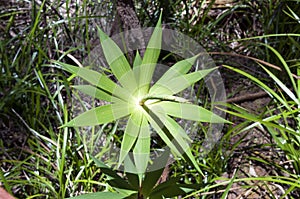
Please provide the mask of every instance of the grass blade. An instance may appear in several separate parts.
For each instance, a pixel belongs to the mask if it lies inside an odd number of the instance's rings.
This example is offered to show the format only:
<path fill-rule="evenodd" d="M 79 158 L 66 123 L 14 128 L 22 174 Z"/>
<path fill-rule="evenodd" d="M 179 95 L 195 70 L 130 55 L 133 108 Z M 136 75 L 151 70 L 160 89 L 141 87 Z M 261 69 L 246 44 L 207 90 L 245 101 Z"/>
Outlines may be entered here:
<path fill-rule="evenodd" d="M 292 84 L 294 89 L 296 90 L 297 88 L 295 81 L 289 67 L 284 59 L 278 51 L 272 47 L 266 44 L 261 44 L 263 45 L 270 49 L 278 58 L 283 65 L 286 71 L 287 72 Z"/>
<path fill-rule="evenodd" d="M 279 86 L 298 106 L 300 106 L 300 102 L 299 101 L 289 88 L 288 89 L 286 85 L 285 87 L 285 84 L 281 81 L 272 73 L 266 68 L 263 66 L 261 66 L 269 75 Z"/>
<path fill-rule="evenodd" d="M 283 99 L 273 90 L 261 81 L 255 77 L 239 69 L 235 68 L 232 67 L 227 65 L 222 65 L 225 67 L 231 70 L 243 75 L 251 80 L 270 94 L 270 96 L 275 98 L 281 103 L 289 110 L 292 111 L 288 103 Z"/>

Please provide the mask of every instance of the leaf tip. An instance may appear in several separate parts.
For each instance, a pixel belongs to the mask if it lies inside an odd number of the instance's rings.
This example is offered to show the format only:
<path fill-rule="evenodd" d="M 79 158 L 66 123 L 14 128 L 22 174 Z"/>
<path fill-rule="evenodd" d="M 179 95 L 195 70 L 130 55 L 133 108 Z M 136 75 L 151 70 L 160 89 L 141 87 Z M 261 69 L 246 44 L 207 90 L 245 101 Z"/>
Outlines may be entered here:
<path fill-rule="evenodd" d="M 99 26 L 97 26 L 97 27 L 99 38 L 101 42 L 105 40 L 108 36 L 107 37 L 106 33 L 103 32 Z"/>
<path fill-rule="evenodd" d="M 74 127 L 75 126 L 73 121 L 70 121 L 58 127 L 58 129 L 62 129 L 68 127 Z"/>

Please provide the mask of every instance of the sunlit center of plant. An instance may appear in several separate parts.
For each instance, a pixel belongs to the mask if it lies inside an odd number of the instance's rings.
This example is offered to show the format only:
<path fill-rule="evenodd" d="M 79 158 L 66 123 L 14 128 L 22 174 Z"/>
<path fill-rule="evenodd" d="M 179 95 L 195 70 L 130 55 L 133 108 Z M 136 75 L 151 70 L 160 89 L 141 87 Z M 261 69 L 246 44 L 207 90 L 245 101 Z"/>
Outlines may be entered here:
<path fill-rule="evenodd" d="M 154 103 L 158 101 L 157 99 L 150 99 L 147 97 L 141 97 L 143 98 L 138 98 L 138 100 L 136 104 L 140 106 L 141 107 L 149 105 Z"/>
<path fill-rule="evenodd" d="M 143 99 L 139 99 L 138 101 L 138 105 L 143 106 L 145 102 L 145 100 Z"/>

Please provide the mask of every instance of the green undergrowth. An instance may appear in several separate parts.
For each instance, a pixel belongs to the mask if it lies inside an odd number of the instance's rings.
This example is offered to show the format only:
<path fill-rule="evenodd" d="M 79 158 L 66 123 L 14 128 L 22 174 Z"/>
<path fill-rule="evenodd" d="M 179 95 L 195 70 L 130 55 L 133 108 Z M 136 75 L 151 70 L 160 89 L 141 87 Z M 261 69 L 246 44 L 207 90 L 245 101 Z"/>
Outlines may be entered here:
<path fill-rule="evenodd" d="M 77 109 L 86 110 L 97 105 L 87 103 L 73 88 L 76 79 L 65 72 L 49 67 L 51 59 L 75 65 L 77 60 L 82 61 L 93 48 L 97 33 L 94 28 L 94 22 L 104 30 L 108 31 L 110 25 L 104 20 L 111 21 L 114 13 L 112 2 L 97 3 L 86 1 L 76 4 L 71 1 L 46 1 L 20 1 L 9 9 L 1 9 L 0 16 L 0 144 L 0 185 L 17 198 L 66 198 L 94 192 L 116 192 L 112 178 L 116 173 L 120 178 L 118 182 L 127 183 L 130 177 L 104 168 L 89 155 L 94 151 L 97 158 L 102 156 L 101 151 L 96 151 L 96 143 L 105 138 L 107 143 L 102 150 L 109 150 L 111 139 L 121 145 L 121 133 L 123 129 L 115 122 L 108 123 L 96 128 L 58 128 L 75 117 Z M 197 8 L 203 7 L 204 16 L 199 18 L 184 14 L 194 7 L 194 1 L 143 1 L 144 3 L 135 2 L 138 15 L 144 26 L 154 26 L 158 19 L 161 8 L 166 6 L 164 22 L 169 23 L 170 27 L 178 29 L 202 44 L 208 51 L 220 53 L 213 57 L 218 65 L 223 65 L 222 72 L 226 81 L 226 71 L 232 74 L 238 74 L 252 84 L 267 92 L 267 97 L 271 100 L 258 113 L 251 111 L 237 103 L 221 104 L 227 108 L 227 119 L 233 123 L 225 125 L 222 138 L 207 156 L 202 156 L 201 150 L 202 140 L 196 140 L 191 146 L 191 152 L 203 174 L 199 173 L 192 164 L 178 157 L 170 166 L 167 173 L 168 179 L 176 179 L 171 183 L 184 184 L 193 183 L 198 185 L 197 190 L 190 191 L 189 195 L 179 192 L 185 198 L 226 198 L 237 191 L 236 184 L 244 194 L 262 187 L 270 198 L 300 198 L 299 176 L 300 172 L 299 100 L 300 93 L 299 72 L 299 1 L 243 1 L 223 10 L 222 14 L 215 17 L 210 16 L 210 11 L 215 9 L 212 3 L 198 2 Z M 240 156 L 245 159 L 275 172 L 262 176 L 252 176 L 248 173 L 240 174 L 243 167 L 232 169 L 234 158 Z M 256 145 L 244 144 L 254 130 L 262 131 L 270 142 Z M 201 96 L 203 107 L 210 109 L 209 96 Z M 272 161 L 262 152 L 257 149 L 272 149 L 273 153 Z M 227 55 L 232 59 L 224 58 L 220 52 L 228 52 L 236 56 Z M 250 72 L 247 67 L 262 72 L 263 76 Z M 270 184 L 280 187 L 279 193 L 272 190 Z M 206 124 L 199 125 L 202 133 L 208 129 Z M 200 84 L 199 91 L 206 93 L 205 85 Z M 237 59 L 236 53 L 247 57 Z"/>

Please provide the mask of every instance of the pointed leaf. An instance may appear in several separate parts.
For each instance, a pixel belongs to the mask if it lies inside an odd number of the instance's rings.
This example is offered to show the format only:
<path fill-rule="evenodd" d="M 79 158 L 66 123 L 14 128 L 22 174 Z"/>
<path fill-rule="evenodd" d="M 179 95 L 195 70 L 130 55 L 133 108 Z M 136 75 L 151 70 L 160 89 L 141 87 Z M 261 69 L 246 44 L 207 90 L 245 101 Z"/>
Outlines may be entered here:
<path fill-rule="evenodd" d="M 274 48 L 267 44 L 261 44 L 263 45 L 270 49 L 277 57 L 281 62 L 284 67 L 286 72 L 287 72 L 288 76 L 289 77 L 294 89 L 297 90 L 296 82 L 295 82 L 292 72 L 291 72 L 289 67 L 285 60 L 279 52 Z"/>
<path fill-rule="evenodd" d="M 164 113 L 159 113 L 155 112 L 156 114 L 164 124 L 168 130 L 168 131 L 171 135 L 173 139 L 171 141 L 176 144 L 175 145 L 180 153 L 181 154 L 185 154 L 191 162 L 196 169 L 200 172 L 203 177 L 204 175 L 201 170 L 196 161 L 194 156 L 193 156 L 188 142 L 192 141 L 188 137 L 185 132 L 181 127 L 181 126 L 176 123 L 173 119 L 168 116 L 163 114 Z M 180 157 L 184 157 L 185 156 L 180 155 Z M 189 139 L 183 139 L 187 137 Z"/>
<path fill-rule="evenodd" d="M 136 67 L 141 65 L 142 63 L 142 59 L 138 51 L 136 51 L 136 55 L 134 60 L 133 67 Z"/>
<path fill-rule="evenodd" d="M 116 199 L 122 199 L 128 195 L 126 195 L 122 194 L 113 192 L 98 192 L 94 193 L 84 194 L 79 196 L 68 198 L 71 199 L 95 199 L 99 198 Z"/>
<path fill-rule="evenodd" d="M 125 189 L 130 190 L 135 190 L 128 182 L 119 176 L 116 171 L 112 170 L 111 168 L 106 165 L 101 161 L 94 157 L 95 156 L 90 155 L 90 156 L 98 167 L 101 168 L 101 172 L 108 176 L 108 184 L 115 188 Z"/>
<path fill-rule="evenodd" d="M 145 176 L 144 180 L 142 184 L 142 194 L 147 198 L 155 186 L 157 182 L 161 176 L 164 170 L 167 165 L 168 160 L 170 156 L 170 151 L 168 150 L 166 150 L 158 157 L 153 160 L 153 164 L 149 166 L 149 170 L 151 170 L 151 171 L 146 173 Z M 152 170 L 151 168 L 152 166 Z M 159 168 L 161 169 L 158 169 Z"/>
<path fill-rule="evenodd" d="M 101 43 L 101 44 L 105 58 L 111 69 L 116 78 L 118 79 L 123 87 L 126 87 L 126 82 L 124 78 L 122 78 L 125 74 L 132 70 L 124 54 L 112 39 L 105 34 L 98 26 L 98 32 Z M 134 81 L 136 80 L 132 79 L 133 77 L 129 80 Z"/>
<path fill-rule="evenodd" d="M 146 115 L 148 120 L 157 133 L 167 145 L 171 150 L 174 155 L 179 157 L 183 157 L 181 152 L 183 152 L 182 149 L 177 145 L 180 143 L 185 143 L 181 141 L 182 139 L 176 132 L 171 132 L 165 127 L 164 122 L 166 122 L 165 120 L 161 121 L 157 115 L 153 112 L 149 111 L 150 115 Z M 195 160 L 194 157 L 189 149 L 186 149 L 188 147 L 184 146 L 185 152 L 186 155 L 195 167 L 199 172 L 200 174 L 204 176 L 201 170 Z M 179 143 L 174 143 L 174 136 L 180 140 Z M 171 136 L 170 134 L 174 133 Z"/>
<path fill-rule="evenodd" d="M 193 104 L 185 103 L 181 103 L 169 101 L 161 101 L 161 102 L 150 105 L 149 106 L 150 109 L 154 111 L 167 114 L 174 117 L 189 120 L 202 122 L 219 123 L 228 123 L 228 121 L 206 109 L 202 107 Z"/>
<path fill-rule="evenodd" d="M 123 86 L 121 91 L 125 90 L 128 94 L 133 94 L 138 90 L 139 86 L 137 84 L 138 76 L 137 74 L 140 67 L 139 65 L 139 67 L 135 67 L 134 69 L 129 71 L 120 78 L 119 81 Z M 114 91 L 117 93 L 118 93 L 118 91 Z M 116 90 L 118 90 L 117 88 Z"/>
<path fill-rule="evenodd" d="M 199 56 L 200 55 L 197 55 L 190 58 L 180 61 L 176 63 L 166 71 L 163 75 L 157 82 L 157 84 L 168 84 L 170 80 L 174 78 L 185 74 L 190 70 L 192 66 Z"/>
<path fill-rule="evenodd" d="M 200 186 L 199 184 L 179 184 L 179 181 L 180 177 L 174 177 L 163 183 L 158 185 L 151 193 L 150 195 L 150 199 L 162 198 L 163 197 L 167 198 L 171 198 L 175 197 L 179 195 L 184 195 L 192 191 L 197 190 L 201 187 Z"/>
<path fill-rule="evenodd" d="M 228 195 L 234 183 L 235 178 L 236 179 L 238 172 L 235 172 L 234 176 L 232 177 L 229 183 L 226 188 L 226 189 L 223 194 L 222 193 L 221 199 L 225 199 L 228 198 Z"/>
<path fill-rule="evenodd" d="M 94 155 L 89 154 L 89 156 L 95 163 L 99 168 L 105 168 L 110 169 L 105 163 L 93 156 Z"/>
<path fill-rule="evenodd" d="M 140 130 L 138 139 L 134 147 L 133 152 L 135 163 L 139 177 L 140 183 L 142 183 L 142 177 L 145 172 L 149 161 L 150 151 L 150 131 L 149 127 L 148 122 L 145 116 L 143 114 L 142 121 L 139 131 Z"/>
<path fill-rule="evenodd" d="M 64 127 L 67 126 L 79 127 L 80 126 L 93 126 L 111 122 L 126 116 L 129 115 L 130 111 L 130 107 L 125 103 L 120 102 L 120 103 L 104 105 L 104 106 L 97 107 L 83 113 L 67 123 L 67 124 L 63 125 Z"/>
<path fill-rule="evenodd" d="M 272 98 L 276 98 L 281 103 L 290 111 L 292 111 L 291 107 L 289 105 L 286 100 L 281 98 L 275 91 L 258 79 L 250 74 L 245 72 L 241 70 L 227 65 L 222 65 L 225 67 L 240 74 L 241 74 L 250 79 L 267 92 L 270 93 L 270 94 Z"/>
<path fill-rule="evenodd" d="M 108 93 L 101 90 L 93 86 L 89 85 L 77 85 L 72 87 L 90 96 L 98 99 L 108 101 L 106 102 L 111 102 L 112 98 Z"/>
<path fill-rule="evenodd" d="M 127 60 L 123 53 L 120 49 L 111 38 L 109 38 L 98 26 L 98 31 L 101 43 L 106 60 L 108 63 L 113 73 L 123 87 L 131 91 L 137 88 L 137 81 Z"/>
<path fill-rule="evenodd" d="M 156 132 L 160 137 L 167 145 L 171 150 L 173 154 L 178 155 L 176 156 L 181 156 L 180 152 L 177 149 L 172 141 L 170 141 L 170 140 L 164 131 L 163 132 L 164 125 L 157 116 L 153 112 L 149 110 L 149 113 L 145 115 L 147 119 L 150 123 L 150 124 L 154 129 Z"/>
<path fill-rule="evenodd" d="M 124 171 L 127 173 L 137 174 L 137 170 L 136 165 L 135 165 L 133 160 L 132 159 L 132 154 L 130 154 L 126 156 L 124 160 Z"/>
<path fill-rule="evenodd" d="M 119 86 L 107 77 L 104 75 L 93 70 L 86 68 L 82 68 L 74 66 L 60 62 L 54 62 L 58 65 L 61 66 L 62 69 L 74 74 L 80 77 L 93 85 L 98 87 L 111 94 L 120 98 L 127 98 L 128 93 L 120 92 L 117 93 L 113 91 L 115 91 L 118 87 L 120 91 L 121 90 Z"/>
<path fill-rule="evenodd" d="M 141 92 L 145 95 L 148 91 L 150 82 L 151 82 L 154 71 L 159 57 L 160 53 L 162 38 L 162 33 L 161 22 L 162 16 L 160 15 L 159 19 L 151 37 L 148 44 L 146 49 L 144 55 L 142 62 L 139 78 L 139 85 L 142 86 Z"/>
<path fill-rule="evenodd" d="M 133 146 L 137 139 L 139 135 L 141 123 L 142 123 L 142 114 L 140 111 L 136 111 L 138 112 L 135 112 L 129 117 L 122 141 L 121 146 L 119 161 L 119 166 L 121 165 L 130 150 Z"/>
<path fill-rule="evenodd" d="M 293 92 L 281 81 L 278 79 L 280 78 L 278 78 L 266 68 L 263 66 L 261 66 L 270 76 L 279 86 L 295 103 L 297 103 L 298 106 L 300 106 L 300 104 L 299 99 L 297 99 Z"/>
<path fill-rule="evenodd" d="M 209 69 L 201 70 L 191 73 L 185 75 L 181 75 L 175 78 L 174 78 L 167 82 L 161 82 L 164 84 L 159 83 L 154 85 L 151 89 L 149 93 L 151 95 L 172 95 L 180 92 L 189 87 L 203 78 L 215 69 L 216 68 L 211 68 Z"/>
<path fill-rule="evenodd" d="M 167 119 L 167 123 L 165 123 L 165 124 L 169 131 L 171 131 L 171 130 L 176 132 L 180 134 L 178 135 L 181 136 L 187 144 L 192 142 L 192 141 L 189 136 L 188 136 L 186 131 L 173 119 L 167 115 L 162 116 Z M 161 113 L 164 114 L 166 113 Z"/>

